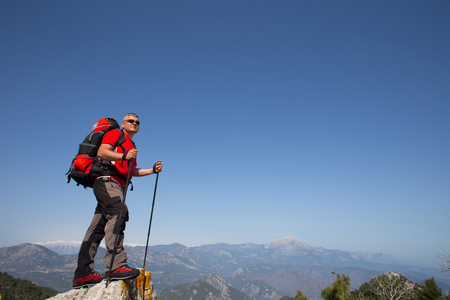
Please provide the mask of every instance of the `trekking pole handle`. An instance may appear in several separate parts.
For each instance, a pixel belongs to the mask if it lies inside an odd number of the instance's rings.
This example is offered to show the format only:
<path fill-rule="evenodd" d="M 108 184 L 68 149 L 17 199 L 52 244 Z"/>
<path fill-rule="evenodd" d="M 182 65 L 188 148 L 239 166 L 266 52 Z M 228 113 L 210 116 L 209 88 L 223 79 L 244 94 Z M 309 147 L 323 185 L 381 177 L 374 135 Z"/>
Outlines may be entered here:
<path fill-rule="evenodd" d="M 153 166 L 153 173 L 156 174 L 162 171 L 162 161 L 157 161 Z M 157 167 L 158 164 L 161 164 L 161 166 L 158 172 Z"/>

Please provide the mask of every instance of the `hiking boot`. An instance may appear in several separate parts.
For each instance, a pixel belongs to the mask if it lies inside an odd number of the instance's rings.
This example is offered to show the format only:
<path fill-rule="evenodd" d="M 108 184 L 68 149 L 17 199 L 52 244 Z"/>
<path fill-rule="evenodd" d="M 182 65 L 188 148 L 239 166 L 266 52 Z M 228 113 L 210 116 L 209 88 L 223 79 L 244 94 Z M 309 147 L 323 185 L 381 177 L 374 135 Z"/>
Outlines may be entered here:
<path fill-rule="evenodd" d="M 100 282 L 105 278 L 105 276 L 98 273 L 99 272 L 94 271 L 94 272 L 86 276 L 82 277 L 75 278 L 73 279 L 72 288 L 76 289 L 79 288 L 99 283 Z"/>
<path fill-rule="evenodd" d="M 131 279 L 139 276 L 140 272 L 139 269 L 135 269 L 130 267 L 127 265 L 118 268 L 111 272 L 110 279 L 112 281 L 116 280 L 120 280 Z"/>

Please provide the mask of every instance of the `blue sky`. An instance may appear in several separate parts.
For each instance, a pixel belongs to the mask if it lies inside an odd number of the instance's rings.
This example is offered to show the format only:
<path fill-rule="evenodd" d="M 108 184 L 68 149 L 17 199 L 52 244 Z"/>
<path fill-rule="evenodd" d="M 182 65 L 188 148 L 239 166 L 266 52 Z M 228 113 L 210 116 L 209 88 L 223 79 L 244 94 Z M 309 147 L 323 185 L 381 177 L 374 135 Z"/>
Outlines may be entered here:
<path fill-rule="evenodd" d="M 449 185 L 450 43 L 448 38 L 450 5 L 449 1 L 234 1 L 0 1 L 0 97 L 2 104 L 2 147 L 0 247 L 29 242 L 82 239 L 96 204 L 92 191 L 67 183 L 64 175 L 80 143 L 97 119 L 107 116 L 120 119 L 128 112 L 136 112 L 142 121 L 140 131 L 134 138 L 139 150 L 138 165 L 149 168 L 158 159 L 165 163 L 159 181 L 150 244 L 170 244 L 198 245 L 222 242 L 233 244 L 249 242 L 261 244 L 290 235 L 312 246 L 333 249 L 390 253 L 403 260 L 432 265 L 440 248 L 450 250 Z M 132 215 L 126 231 L 126 243 L 145 244 L 155 176 L 134 179 L 134 191 L 128 193 L 127 200 Z"/>

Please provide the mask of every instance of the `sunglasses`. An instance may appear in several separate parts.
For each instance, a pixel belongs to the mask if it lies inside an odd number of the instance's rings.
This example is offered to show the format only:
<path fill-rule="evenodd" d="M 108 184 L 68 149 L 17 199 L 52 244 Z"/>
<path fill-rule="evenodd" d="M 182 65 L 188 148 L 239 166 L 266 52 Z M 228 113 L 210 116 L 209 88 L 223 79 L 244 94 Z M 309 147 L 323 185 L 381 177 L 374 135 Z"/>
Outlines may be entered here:
<path fill-rule="evenodd" d="M 140 121 L 135 120 L 131 119 L 129 119 L 125 121 L 128 122 L 132 124 L 135 123 L 138 125 L 140 125 Z"/>

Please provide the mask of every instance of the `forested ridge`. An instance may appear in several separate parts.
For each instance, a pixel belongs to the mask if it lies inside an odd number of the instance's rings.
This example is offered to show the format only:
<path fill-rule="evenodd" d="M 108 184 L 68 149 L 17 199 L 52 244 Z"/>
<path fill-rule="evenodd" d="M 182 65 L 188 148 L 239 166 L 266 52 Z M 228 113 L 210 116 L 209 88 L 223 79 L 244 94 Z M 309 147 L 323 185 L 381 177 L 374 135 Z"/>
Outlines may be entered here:
<path fill-rule="evenodd" d="M 5 300 L 12 299 L 31 300 L 42 299 L 46 299 L 57 294 L 57 291 L 47 287 L 40 287 L 28 280 L 14 278 L 6 273 L 0 272 L 0 299 Z"/>

